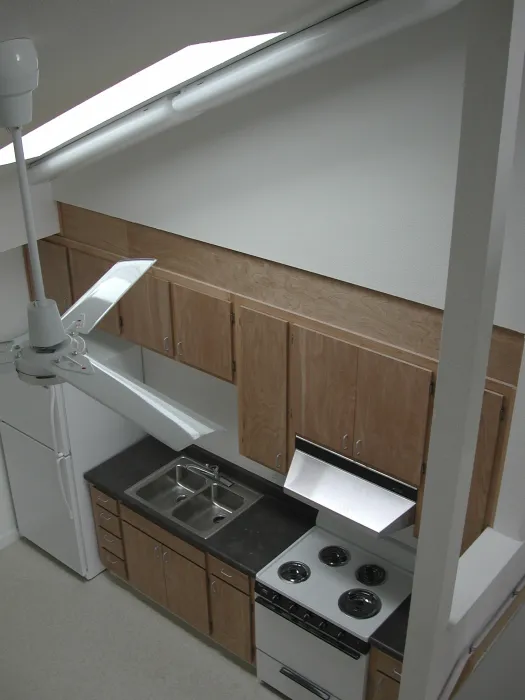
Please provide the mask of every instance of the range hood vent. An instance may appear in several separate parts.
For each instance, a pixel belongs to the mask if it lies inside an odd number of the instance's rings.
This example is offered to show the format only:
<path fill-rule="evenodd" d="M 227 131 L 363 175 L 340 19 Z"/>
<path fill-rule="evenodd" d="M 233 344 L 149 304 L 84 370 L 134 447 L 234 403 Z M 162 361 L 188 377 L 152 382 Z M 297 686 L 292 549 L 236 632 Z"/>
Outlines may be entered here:
<path fill-rule="evenodd" d="M 284 489 L 286 493 L 312 506 L 326 510 L 348 519 L 362 527 L 367 533 L 376 537 L 393 533 L 414 524 L 417 494 L 417 489 L 387 476 L 325 448 L 297 436 L 294 456 L 285 482 Z"/>

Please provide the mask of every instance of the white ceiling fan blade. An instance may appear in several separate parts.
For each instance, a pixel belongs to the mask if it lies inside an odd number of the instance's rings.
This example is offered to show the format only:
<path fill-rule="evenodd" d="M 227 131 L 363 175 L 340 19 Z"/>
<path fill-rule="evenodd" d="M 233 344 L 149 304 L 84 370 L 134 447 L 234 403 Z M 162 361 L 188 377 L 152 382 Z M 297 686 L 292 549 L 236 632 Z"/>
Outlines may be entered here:
<path fill-rule="evenodd" d="M 71 359 L 65 357 L 57 364 L 53 364 L 53 372 L 58 376 L 114 411 L 134 422 L 159 440 L 176 450 L 183 449 L 205 435 L 223 429 L 216 424 L 180 405 L 129 376 L 116 372 L 103 364 L 87 356 L 80 354 Z"/>
<path fill-rule="evenodd" d="M 88 334 L 123 296 L 151 267 L 157 261 L 153 259 L 119 261 L 93 285 L 62 317 L 63 325 L 66 330 L 76 325 L 81 333 Z"/>

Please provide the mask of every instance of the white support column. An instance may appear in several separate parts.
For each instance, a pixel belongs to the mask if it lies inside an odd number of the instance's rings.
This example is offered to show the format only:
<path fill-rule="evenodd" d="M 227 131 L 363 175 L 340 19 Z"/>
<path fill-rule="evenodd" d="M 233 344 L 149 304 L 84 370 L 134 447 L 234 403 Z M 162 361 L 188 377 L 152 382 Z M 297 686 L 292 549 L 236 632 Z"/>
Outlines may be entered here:
<path fill-rule="evenodd" d="M 523 45 L 521 32 L 512 33 L 514 0 L 467 0 L 467 56 L 461 133 L 450 261 L 437 387 L 410 619 L 400 700 L 436 700 L 449 668 L 442 668 L 447 639 L 447 631 L 471 480 L 490 345 L 505 228 L 505 211 L 514 154 L 523 62 Z M 524 0 L 515 0 L 517 8 Z"/>

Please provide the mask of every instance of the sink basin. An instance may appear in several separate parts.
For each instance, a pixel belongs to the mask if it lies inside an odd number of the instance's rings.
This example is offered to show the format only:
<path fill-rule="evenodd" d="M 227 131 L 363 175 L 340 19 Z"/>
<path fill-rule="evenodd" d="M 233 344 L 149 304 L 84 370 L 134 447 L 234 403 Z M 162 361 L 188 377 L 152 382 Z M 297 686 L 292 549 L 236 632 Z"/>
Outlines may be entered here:
<path fill-rule="evenodd" d="M 244 505 L 245 499 L 233 491 L 218 484 L 213 484 L 178 508 L 172 513 L 175 518 L 195 530 L 201 532 L 207 531 L 219 524 Z"/>
<path fill-rule="evenodd" d="M 223 477 L 217 481 L 192 471 L 192 467 L 201 467 L 205 466 L 184 456 L 183 455 L 126 490 L 126 494 L 167 518 L 205 539 L 216 533 L 219 529 L 229 523 L 261 498 L 260 494 L 240 484 Z"/>

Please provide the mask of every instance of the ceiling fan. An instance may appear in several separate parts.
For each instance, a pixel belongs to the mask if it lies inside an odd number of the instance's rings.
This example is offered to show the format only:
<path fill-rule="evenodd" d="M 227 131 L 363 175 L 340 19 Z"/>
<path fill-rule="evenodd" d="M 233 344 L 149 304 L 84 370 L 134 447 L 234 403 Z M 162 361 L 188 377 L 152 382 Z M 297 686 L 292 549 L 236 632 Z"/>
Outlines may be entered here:
<path fill-rule="evenodd" d="M 0 43 L 0 125 L 8 129 L 13 139 L 35 299 L 28 306 L 28 335 L 3 345 L 0 352 L 0 368 L 4 371 L 14 368 L 21 380 L 33 385 L 46 386 L 67 382 L 133 422 L 174 449 L 180 450 L 204 436 L 222 428 L 130 377 L 118 372 L 88 356 L 84 335 L 88 334 L 120 299 L 154 264 L 155 260 L 130 260 L 117 263 L 61 317 L 55 301 L 46 298 L 44 288 L 22 139 L 22 128 L 32 120 L 32 93 L 39 83 L 38 55 L 31 39 L 14 39 Z"/>

